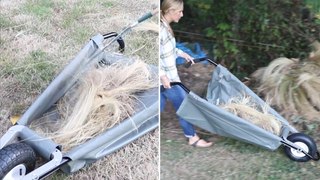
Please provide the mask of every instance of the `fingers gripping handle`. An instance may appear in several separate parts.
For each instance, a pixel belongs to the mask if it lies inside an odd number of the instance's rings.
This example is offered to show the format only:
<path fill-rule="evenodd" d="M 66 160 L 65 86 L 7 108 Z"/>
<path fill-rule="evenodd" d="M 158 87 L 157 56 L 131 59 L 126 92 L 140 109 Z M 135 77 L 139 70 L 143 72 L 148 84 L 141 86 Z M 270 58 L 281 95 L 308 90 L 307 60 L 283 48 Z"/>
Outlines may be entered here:
<path fill-rule="evenodd" d="M 212 64 L 216 66 L 218 65 L 215 61 L 210 59 L 206 57 L 202 57 L 204 58 L 197 58 L 193 60 L 195 64 L 196 63 L 201 62 L 206 60 L 207 61 Z M 188 68 L 192 65 L 192 62 L 190 61 L 186 63 L 185 62 L 185 67 Z"/>
<path fill-rule="evenodd" d="M 206 56 L 205 58 L 199 58 L 193 59 L 194 63 L 196 63 L 207 60 Z M 191 66 L 192 62 L 190 61 L 186 63 L 185 62 L 185 67 L 188 68 Z"/>

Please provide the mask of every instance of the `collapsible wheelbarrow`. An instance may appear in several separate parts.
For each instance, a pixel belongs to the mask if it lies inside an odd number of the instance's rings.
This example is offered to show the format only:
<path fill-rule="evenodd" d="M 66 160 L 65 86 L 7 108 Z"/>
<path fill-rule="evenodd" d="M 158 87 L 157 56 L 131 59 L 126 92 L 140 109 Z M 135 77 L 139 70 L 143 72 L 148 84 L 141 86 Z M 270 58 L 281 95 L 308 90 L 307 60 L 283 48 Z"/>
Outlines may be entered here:
<path fill-rule="evenodd" d="M 179 85 L 188 93 L 177 112 L 178 115 L 192 124 L 210 132 L 223 136 L 229 137 L 263 147 L 270 150 L 276 150 L 280 145 L 284 145 L 285 154 L 291 159 L 295 161 L 305 162 L 311 160 L 319 160 L 319 153 L 315 141 L 309 136 L 299 132 L 293 127 L 280 115 L 272 108 L 268 108 L 268 112 L 276 117 L 277 120 L 281 122 L 281 131 L 279 136 L 257 126 L 252 123 L 237 116 L 221 108 L 216 104 L 227 103 L 230 98 L 240 96 L 250 96 L 254 102 L 260 105 L 264 105 L 265 102 L 224 67 L 207 58 L 203 58 L 199 59 L 195 59 L 195 62 L 199 62 L 207 60 L 216 66 L 212 74 L 212 78 L 209 82 L 206 95 L 206 99 L 204 99 L 192 92 L 185 86 L 181 83 L 173 82 L 172 85 Z M 187 66 L 190 66 L 190 62 Z"/>
<path fill-rule="evenodd" d="M 0 138 L 0 179 L 8 180 L 9 179 L 42 179 L 59 169 L 67 173 L 72 173 L 80 169 L 86 165 L 104 157 L 158 127 L 158 88 L 153 88 L 136 94 L 137 98 L 138 104 L 135 108 L 135 113 L 117 125 L 86 142 L 73 148 L 66 153 L 62 153 L 61 146 L 50 139 L 41 136 L 28 127 L 30 123 L 45 114 L 72 87 L 76 84 L 78 77 L 91 67 L 96 67 L 100 65 L 107 66 L 121 60 L 129 60 L 121 55 L 105 51 L 106 47 L 114 42 L 118 42 L 122 51 L 124 48 L 124 42 L 121 37 L 122 34 L 139 23 L 149 18 L 157 12 L 155 11 L 145 15 L 119 33 L 110 33 L 103 35 L 99 34 L 91 38 L 90 42 L 86 45 L 83 48 L 77 55 L 49 85 L 45 90 L 27 110 L 17 122 Z M 34 169 L 36 160 L 35 153 L 46 161 L 40 166 Z M 150 69 L 154 72 L 154 77 L 157 77 L 157 68 L 150 65 Z M 107 43 L 105 39 L 108 39 Z"/>

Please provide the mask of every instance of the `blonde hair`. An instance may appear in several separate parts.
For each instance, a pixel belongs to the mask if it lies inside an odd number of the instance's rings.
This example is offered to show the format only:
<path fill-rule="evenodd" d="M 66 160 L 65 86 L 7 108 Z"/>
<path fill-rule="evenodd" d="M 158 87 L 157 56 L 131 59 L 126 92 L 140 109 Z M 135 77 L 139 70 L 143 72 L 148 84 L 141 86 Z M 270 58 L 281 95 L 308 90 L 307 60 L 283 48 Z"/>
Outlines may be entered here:
<path fill-rule="evenodd" d="M 164 15 L 170 11 L 171 10 L 176 10 L 181 8 L 182 6 L 183 8 L 183 0 L 163 0 L 161 3 L 160 8 L 161 12 L 161 16 L 160 18 L 162 22 L 166 22 L 166 18 L 165 20 Z M 170 25 L 168 24 L 167 23 L 169 30 L 169 32 L 174 36 L 173 30 L 172 29 Z"/>

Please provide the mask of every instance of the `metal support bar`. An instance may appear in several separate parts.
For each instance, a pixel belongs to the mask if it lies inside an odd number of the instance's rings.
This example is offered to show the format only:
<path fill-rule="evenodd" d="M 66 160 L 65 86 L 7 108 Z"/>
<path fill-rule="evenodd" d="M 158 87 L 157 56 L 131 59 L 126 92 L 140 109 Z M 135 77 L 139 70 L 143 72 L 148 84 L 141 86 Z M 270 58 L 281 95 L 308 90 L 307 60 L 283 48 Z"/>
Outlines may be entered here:
<path fill-rule="evenodd" d="M 17 138 L 19 134 L 25 127 L 25 126 L 20 125 L 17 125 L 10 127 L 8 131 L 1 137 L 0 142 L 0 149 L 4 148 L 6 146 L 11 143 L 16 139 L 17 139 Z"/>
<path fill-rule="evenodd" d="M 63 157 L 62 154 L 60 150 L 56 149 L 52 154 L 52 160 L 41 166 L 29 173 L 24 177 L 21 179 L 26 180 L 33 180 L 42 179 L 48 176 L 54 172 L 59 169 L 59 167 L 68 162 L 70 160 L 64 159 L 63 161 Z"/>

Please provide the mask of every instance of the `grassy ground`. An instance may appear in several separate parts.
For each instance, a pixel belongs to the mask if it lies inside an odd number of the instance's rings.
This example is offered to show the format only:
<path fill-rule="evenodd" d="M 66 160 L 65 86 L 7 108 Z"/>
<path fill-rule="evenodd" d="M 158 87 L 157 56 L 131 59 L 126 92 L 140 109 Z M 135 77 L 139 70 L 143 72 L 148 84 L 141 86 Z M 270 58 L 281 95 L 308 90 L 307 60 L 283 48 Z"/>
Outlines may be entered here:
<path fill-rule="evenodd" d="M 161 179 L 230 179 L 250 179 L 254 180 L 258 179 L 279 180 L 294 180 L 315 179 L 319 179 L 320 175 L 319 170 L 320 167 L 319 162 L 312 162 L 302 163 L 294 162 L 287 158 L 283 152 L 282 147 L 273 152 L 263 149 L 259 147 L 247 144 L 237 141 L 231 139 L 213 136 L 208 138 L 209 140 L 213 140 L 215 144 L 213 147 L 205 149 L 194 148 L 187 145 L 185 140 L 178 137 L 171 132 L 171 133 L 165 130 L 161 134 Z M 184 135 L 179 134 L 180 137 Z"/>
<path fill-rule="evenodd" d="M 284 150 L 282 146 L 274 151 L 270 151 L 258 146 L 251 145 L 246 143 L 217 135 L 198 129 L 200 136 L 215 143 L 212 147 L 202 149 L 189 146 L 184 136 L 176 118 L 175 112 L 169 103 L 165 110 L 161 115 L 161 135 L 160 148 L 161 158 L 160 179 L 191 179 L 242 180 L 300 180 L 311 179 L 320 180 L 320 161 L 312 161 L 301 163 L 292 161 L 284 154 Z M 188 69 L 180 67 L 179 72 L 183 83 L 194 92 L 200 95 L 204 94 L 207 83 L 211 79 L 210 75 L 214 67 L 197 64 Z M 320 140 L 320 135 L 318 130 L 306 131 L 298 124 L 294 124 L 290 119 L 290 123 L 303 132 L 311 135 L 317 143 L 319 150 Z"/>
<path fill-rule="evenodd" d="M 24 112 L 51 81 L 80 50 L 89 40 L 93 36 L 98 33 L 119 32 L 126 26 L 130 24 L 146 13 L 152 10 L 154 1 L 150 0 L 127 1 L 105 0 L 22 0 L 17 1 L 1 0 L 0 5 L 0 47 L 0 121 L 1 125 L 0 135 L 4 134 L 11 125 L 9 118 L 15 115 L 20 115 Z M 108 179 L 142 179 L 147 176 L 151 179 L 158 179 L 158 129 L 103 160 L 70 176 L 65 175 L 59 172 L 48 179 L 104 179 L 108 177 Z M 123 37 L 126 44 L 126 49 L 124 54 L 130 57 L 138 57 L 148 63 L 158 65 L 158 33 L 144 29 L 147 23 L 142 23 L 139 29 L 135 29 Z M 154 17 L 149 22 L 158 23 L 158 18 Z M 108 50 L 115 51 L 114 47 Z"/>

